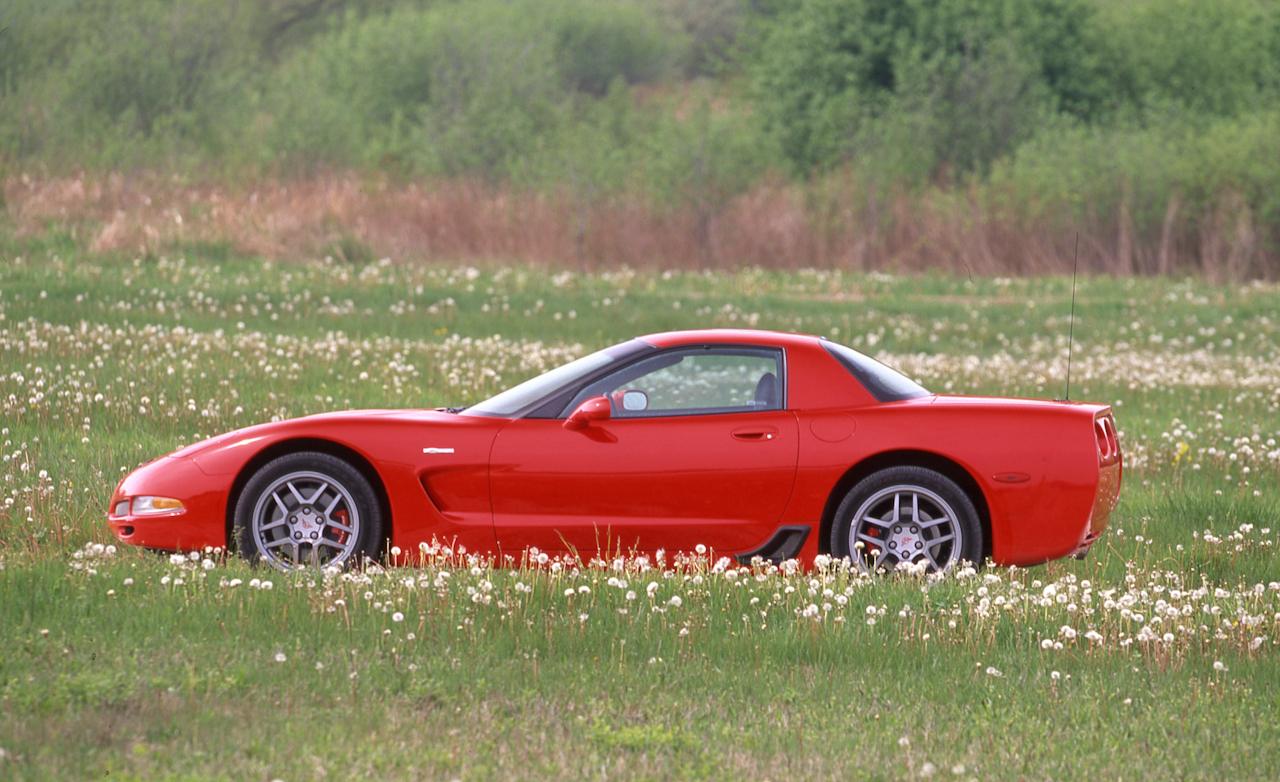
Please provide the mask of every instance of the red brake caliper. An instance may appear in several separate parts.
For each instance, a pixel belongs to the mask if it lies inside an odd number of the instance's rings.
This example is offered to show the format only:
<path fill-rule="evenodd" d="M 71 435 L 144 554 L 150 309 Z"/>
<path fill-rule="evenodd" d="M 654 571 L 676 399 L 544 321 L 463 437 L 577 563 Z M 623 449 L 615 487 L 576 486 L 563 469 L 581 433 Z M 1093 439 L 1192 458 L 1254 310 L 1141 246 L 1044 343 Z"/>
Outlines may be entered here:
<path fill-rule="evenodd" d="M 333 514 L 333 518 L 348 528 L 350 527 L 350 519 L 348 510 L 346 508 L 337 510 Z M 343 530 L 334 530 L 338 536 L 337 543 L 344 546 L 348 538 L 349 533 Z"/>

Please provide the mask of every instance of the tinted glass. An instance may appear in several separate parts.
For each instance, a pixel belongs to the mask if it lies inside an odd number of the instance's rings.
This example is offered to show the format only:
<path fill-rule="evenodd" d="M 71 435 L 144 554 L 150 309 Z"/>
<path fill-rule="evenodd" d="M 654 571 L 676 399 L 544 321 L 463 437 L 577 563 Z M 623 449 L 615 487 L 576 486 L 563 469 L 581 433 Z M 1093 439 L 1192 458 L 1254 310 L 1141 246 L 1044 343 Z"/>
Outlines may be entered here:
<path fill-rule="evenodd" d="M 613 404 L 613 416 L 618 418 L 689 414 L 706 414 L 781 409 L 783 393 L 780 351 L 767 349 L 729 348 L 696 348 L 687 350 L 668 351 L 628 366 L 584 388 L 566 408 L 566 413 L 588 398 L 601 395 L 609 396 Z"/>
<path fill-rule="evenodd" d="M 462 411 L 464 415 L 499 417 L 516 417 L 560 390 L 574 385 L 615 363 L 652 347 L 639 340 L 633 340 L 591 354 L 537 376 Z"/>
<path fill-rule="evenodd" d="M 878 401 L 896 401 L 930 395 L 929 391 L 895 370 L 849 347 L 823 340 L 823 347 L 863 385 Z"/>

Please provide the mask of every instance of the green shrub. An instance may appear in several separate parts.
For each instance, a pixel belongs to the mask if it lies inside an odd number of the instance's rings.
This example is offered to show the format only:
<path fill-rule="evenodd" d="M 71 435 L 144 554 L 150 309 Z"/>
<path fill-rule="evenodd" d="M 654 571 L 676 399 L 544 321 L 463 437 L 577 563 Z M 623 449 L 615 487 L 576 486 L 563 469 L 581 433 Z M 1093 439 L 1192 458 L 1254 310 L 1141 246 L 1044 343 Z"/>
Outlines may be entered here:
<path fill-rule="evenodd" d="M 208 0 L 197 3 L 186 3 L 167 17 L 151 12 L 143 5 L 122 5 L 108 17 L 103 28 L 81 42 L 70 57 L 66 73 L 68 109 L 92 117 L 100 117 L 146 137 L 164 122 L 185 124 L 196 133 L 207 118 L 199 116 L 222 98 L 214 92 L 243 59 L 224 3 Z"/>
<path fill-rule="evenodd" d="M 604 99 L 578 107 L 571 122 L 567 122 L 534 153 L 520 173 L 520 181 L 533 187 L 566 189 L 585 204 L 599 198 L 625 194 L 645 197 L 654 207 L 676 211 L 692 208 L 701 220 L 723 209 L 735 197 L 755 183 L 775 164 L 778 155 L 749 113 L 705 90 L 693 90 L 639 106 L 619 79 Z"/>
<path fill-rule="evenodd" d="M 1034 134 L 1051 112 L 1047 89 L 1032 67 L 1012 45 L 997 41 L 974 56 L 952 64 L 936 59 L 904 58 L 898 69 L 898 88 L 880 110 L 851 131 L 848 149 L 864 176 L 879 182 L 916 184 L 932 180 L 943 183 L 957 175 L 986 172 L 991 163 Z"/>
<path fill-rule="evenodd" d="M 637 187 L 637 177 L 646 170 L 648 142 L 657 131 L 659 120 L 657 112 L 638 107 L 621 79 L 615 81 L 605 96 L 600 100 L 580 102 L 574 109 L 572 121 L 566 122 L 527 158 L 516 174 L 518 183 L 537 188 L 566 188 L 576 197 L 588 203 L 599 197 L 612 195 Z"/>
<path fill-rule="evenodd" d="M 51 63 L 64 59 L 66 50 L 73 44 L 84 25 L 84 13 L 74 13 L 75 0 L 3 0 L 0 4 L 0 96 L 15 93 L 24 81 L 36 77 Z"/>
<path fill-rule="evenodd" d="M 486 29 L 451 17 L 435 54 L 430 96 L 421 113 L 422 129 L 418 136 L 416 160 L 421 170 L 449 175 L 478 174 L 490 179 L 507 178 L 556 130 L 568 111 L 568 101 L 558 83 L 553 50 L 546 36 L 519 29 L 514 25 Z"/>
<path fill-rule="evenodd" d="M 749 115 L 745 116 L 729 107 L 717 107 L 709 96 L 693 96 L 692 106 L 679 113 L 672 111 L 663 112 L 651 133 L 645 135 L 644 179 L 651 194 L 659 201 L 675 209 L 690 209 L 698 221 L 708 220 L 726 207 L 731 199 L 745 191 L 765 174 L 776 159 L 776 154 Z"/>
<path fill-rule="evenodd" d="M 180 150 L 199 150 L 216 155 L 224 150 L 225 121 L 246 95 L 253 52 L 244 50 L 249 17 L 234 5 L 212 0 L 190 0 L 178 5 L 153 0 L 124 4 L 53 4 L 40 8 L 17 2 L 9 10 L 13 25 L 3 36 L 23 43 L 12 49 L 2 46 L 9 111 L 0 113 L 0 132 L 6 147 L 24 154 L 76 160 L 76 164 L 118 165 L 167 159 Z"/>
<path fill-rule="evenodd" d="M 1105 64 L 1103 89 L 1110 110 L 1121 115 L 1173 106 L 1193 114 L 1226 115 L 1254 108 L 1266 100 L 1274 100 L 1280 83 L 1280 6 L 1270 0 L 1133 0 L 1123 3 L 1100 2 L 1090 33 L 1097 43 L 1098 55 Z"/>
<path fill-rule="evenodd" d="M 1057 106 L 1081 111 L 1090 105 L 1091 82 L 1080 20 L 1088 11 L 1082 0 L 1040 0 L 994 3 L 971 0 L 802 0 L 782 12 L 761 37 L 753 53 L 753 75 L 760 112 L 795 170 L 805 172 L 848 158 L 870 158 L 859 149 L 893 146 L 898 139 L 885 137 L 890 129 L 911 128 L 902 149 L 919 151 L 928 160 L 942 154 L 943 161 L 963 171 L 981 170 L 1023 140 L 1044 112 Z"/>
<path fill-rule="evenodd" d="M 266 142 L 269 153 L 293 162 L 348 165 L 370 164 L 403 145 L 409 122 L 415 121 L 430 97 L 435 43 L 443 37 L 436 16 L 416 11 L 402 11 L 363 19 L 351 16 L 306 47 L 301 48 L 276 71 L 264 95 L 263 110 L 271 124 Z"/>
<path fill-rule="evenodd" d="M 655 81 L 667 74 L 679 59 L 685 42 L 671 30 L 663 29 L 657 18 L 639 6 L 628 3 L 605 3 L 586 0 L 561 1 L 541 2 L 523 8 L 523 13 L 534 28 L 543 23 L 550 29 L 562 78 L 567 88 L 594 95 L 603 95 L 617 78 L 635 84 Z"/>
<path fill-rule="evenodd" d="M 574 2 L 549 3 L 493 1 L 402 9 L 386 15 L 346 18 L 341 25 L 298 53 L 282 66 L 269 90 L 265 108 L 273 119 L 269 148 L 290 160 L 380 165 L 392 160 L 422 173 L 477 174 L 491 178 L 518 176 L 572 117 L 577 93 L 602 94 L 614 79 L 634 83 L 659 77 L 673 56 L 655 20 L 635 5 Z"/>
<path fill-rule="evenodd" d="M 1079 226 L 1111 221 L 1124 208 L 1138 234 L 1157 234 L 1174 201 L 1178 227 L 1192 231 L 1228 198 L 1236 209 L 1246 209 L 1254 225 L 1269 226 L 1272 239 L 1280 241 L 1280 111 L 1270 109 L 1232 117 L 1200 122 L 1170 115 L 1147 126 L 1088 127 L 1064 123 L 1040 134 L 994 168 L 987 190 L 993 204 L 1012 215 Z"/>
<path fill-rule="evenodd" d="M 693 77 L 718 75 L 733 68 L 735 52 L 740 36 L 751 20 L 750 9 L 759 12 L 760 0 L 750 3 L 739 0 L 652 0 L 659 14 L 684 33 L 685 47 L 681 63 L 686 76 Z"/>

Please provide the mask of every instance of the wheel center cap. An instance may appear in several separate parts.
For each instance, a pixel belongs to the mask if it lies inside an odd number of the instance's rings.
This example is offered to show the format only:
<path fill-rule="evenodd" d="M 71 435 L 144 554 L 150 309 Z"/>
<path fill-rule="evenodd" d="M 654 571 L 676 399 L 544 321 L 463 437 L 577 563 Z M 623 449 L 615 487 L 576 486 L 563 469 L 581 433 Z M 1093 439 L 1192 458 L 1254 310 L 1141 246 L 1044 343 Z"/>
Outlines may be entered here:
<path fill-rule="evenodd" d="M 318 540 L 324 524 L 322 515 L 308 505 L 291 511 L 288 517 L 288 521 L 292 537 L 297 541 Z"/>
<path fill-rule="evenodd" d="M 892 525 L 888 539 L 888 548 L 894 553 L 904 557 L 912 556 L 923 551 L 923 545 L 924 541 L 922 531 L 918 525 L 911 523 Z"/>

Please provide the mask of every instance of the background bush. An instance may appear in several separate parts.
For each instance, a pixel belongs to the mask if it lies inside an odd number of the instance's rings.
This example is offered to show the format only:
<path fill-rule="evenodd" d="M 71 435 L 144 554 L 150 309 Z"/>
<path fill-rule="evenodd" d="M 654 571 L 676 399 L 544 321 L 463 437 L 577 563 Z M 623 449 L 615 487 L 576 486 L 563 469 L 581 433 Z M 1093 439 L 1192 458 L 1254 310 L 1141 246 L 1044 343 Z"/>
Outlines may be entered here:
<path fill-rule="evenodd" d="M 692 211 L 699 225 L 755 185 L 785 177 L 823 193 L 835 171 L 867 192 L 953 191 L 1012 221 L 1092 222 L 1168 243 L 1171 218 L 1188 247 L 1232 220 L 1272 254 L 1280 252 L 1280 171 L 1276 107 L 1280 92 L 1280 5 L 1271 0 L 645 0 L 267 0 L 250 4 L 210 0 L 0 0 L 0 163 L 5 171 L 149 168 L 237 178 L 348 167 L 405 176 L 474 178 L 493 184 L 570 193 L 577 199 L 640 197 L 657 207 Z"/>
<path fill-rule="evenodd" d="M 757 100 L 765 123 L 779 137 L 783 151 L 796 171 L 805 172 L 849 159 L 882 158 L 885 146 L 900 144 L 913 155 L 923 152 L 932 170 L 944 164 L 964 172 L 980 171 L 1033 133 L 1042 114 L 1057 109 L 1088 113 L 1093 103 L 1082 23 L 1089 9 L 1082 0 L 1035 0 L 991 3 L 980 0 L 807 0 L 784 10 L 763 32 L 753 60 Z M 908 178 L 933 172 L 918 165 L 899 172 Z"/>

